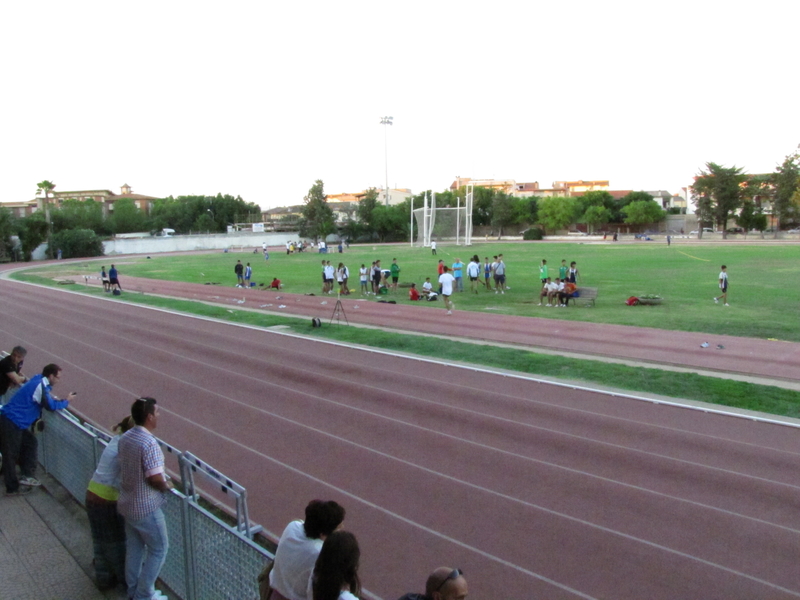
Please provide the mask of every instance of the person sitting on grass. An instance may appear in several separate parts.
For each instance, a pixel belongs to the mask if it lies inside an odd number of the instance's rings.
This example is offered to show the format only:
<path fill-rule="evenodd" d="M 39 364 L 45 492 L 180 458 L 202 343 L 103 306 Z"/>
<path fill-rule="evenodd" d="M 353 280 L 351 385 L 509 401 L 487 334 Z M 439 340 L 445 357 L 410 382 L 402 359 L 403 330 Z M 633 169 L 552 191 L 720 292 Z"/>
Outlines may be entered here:
<path fill-rule="evenodd" d="M 281 289 L 282 285 L 280 280 L 278 278 L 274 278 L 271 283 L 269 287 L 271 289 Z"/>
<path fill-rule="evenodd" d="M 430 280 L 430 277 L 426 277 L 426 279 L 422 286 L 422 296 L 426 297 L 427 298 L 432 292 L 432 284 Z"/>
<path fill-rule="evenodd" d="M 411 286 L 409 292 L 409 299 L 413 301 L 416 301 L 420 299 L 420 295 L 417 289 L 416 288 L 416 284 L 411 282 Z"/>

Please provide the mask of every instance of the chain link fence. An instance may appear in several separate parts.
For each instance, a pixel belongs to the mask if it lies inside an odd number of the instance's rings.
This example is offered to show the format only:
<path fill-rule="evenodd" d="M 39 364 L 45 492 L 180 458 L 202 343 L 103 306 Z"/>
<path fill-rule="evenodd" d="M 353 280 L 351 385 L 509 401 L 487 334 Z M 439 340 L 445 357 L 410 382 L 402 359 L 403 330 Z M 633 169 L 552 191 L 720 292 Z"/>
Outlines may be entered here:
<path fill-rule="evenodd" d="M 235 524 L 230 525 L 201 506 L 193 481 L 182 481 L 191 470 L 181 468 L 182 477 L 178 487 L 196 492 L 190 496 L 173 489 L 164 510 L 168 528 L 170 548 L 159 578 L 182 600 L 257 600 L 259 596 L 257 578 L 264 566 L 274 558 L 272 554 L 251 540 L 245 532 L 257 531 L 259 527 L 243 526 L 239 516 Z M 88 423 L 82 423 L 67 411 L 45 412 L 45 428 L 40 438 L 40 459 L 46 471 L 61 483 L 82 506 L 85 502 L 85 491 L 110 436 Z M 171 452 L 181 458 L 181 453 L 161 442 L 165 452 Z M 230 482 L 233 488 L 244 490 L 237 483 Z"/>

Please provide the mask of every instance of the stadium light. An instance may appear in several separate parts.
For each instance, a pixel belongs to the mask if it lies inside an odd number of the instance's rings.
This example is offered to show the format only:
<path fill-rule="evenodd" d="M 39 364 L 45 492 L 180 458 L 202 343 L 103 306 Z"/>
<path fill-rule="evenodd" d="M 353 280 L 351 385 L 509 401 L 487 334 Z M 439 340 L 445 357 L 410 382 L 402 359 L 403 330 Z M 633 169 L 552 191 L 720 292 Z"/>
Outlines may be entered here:
<path fill-rule="evenodd" d="M 393 116 L 385 116 L 381 118 L 380 124 L 384 125 L 385 139 L 385 205 L 388 206 L 389 204 L 388 171 L 388 140 L 387 125 L 393 125 Z"/>

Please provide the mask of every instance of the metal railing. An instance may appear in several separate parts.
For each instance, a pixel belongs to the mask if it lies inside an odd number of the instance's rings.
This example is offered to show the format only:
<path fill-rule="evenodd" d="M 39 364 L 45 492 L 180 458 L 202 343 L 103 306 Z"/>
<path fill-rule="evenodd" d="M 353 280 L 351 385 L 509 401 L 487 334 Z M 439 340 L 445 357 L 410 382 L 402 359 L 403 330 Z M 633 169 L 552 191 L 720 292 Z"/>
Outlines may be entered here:
<path fill-rule="evenodd" d="M 159 578 L 182 600 L 246 600 L 259 598 L 257 576 L 266 564 L 274 558 L 273 554 L 253 542 L 252 536 L 262 528 L 249 522 L 245 488 L 188 452 L 181 452 L 159 440 L 165 452 L 177 455 L 180 471 L 180 486 L 185 492 L 172 491 L 164 508 L 170 542 L 169 551 Z M 45 412 L 45 429 L 41 435 L 40 458 L 45 470 L 63 485 L 82 506 L 85 501 L 85 492 L 104 448 L 111 438 L 109 434 L 65 411 Z M 229 524 L 202 506 L 194 477 L 198 473 L 235 499 L 235 524 Z"/>

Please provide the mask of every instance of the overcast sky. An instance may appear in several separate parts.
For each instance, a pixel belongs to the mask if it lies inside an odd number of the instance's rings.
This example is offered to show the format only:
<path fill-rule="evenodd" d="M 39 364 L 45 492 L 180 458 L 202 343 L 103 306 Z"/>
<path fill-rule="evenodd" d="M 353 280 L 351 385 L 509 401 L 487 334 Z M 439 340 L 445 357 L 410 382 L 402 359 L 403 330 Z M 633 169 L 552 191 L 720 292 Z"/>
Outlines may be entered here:
<path fill-rule="evenodd" d="M 0 14 L 0 50 L 3 64 L 0 121 L 0 201 L 32 200 L 37 182 L 49 178 L 59 190 L 112 189 L 130 183 L 134 192 L 155 196 L 228 193 L 267 207 L 299 203 L 317 178 L 324 181 L 327 194 L 384 186 L 384 129 L 379 118 L 393 115 L 395 124 L 387 129 L 389 185 L 418 191 L 446 189 L 456 176 L 537 181 L 546 188 L 555 180 L 608 179 L 613 189 L 664 189 L 677 193 L 707 161 L 740 166 L 751 173 L 772 171 L 800 143 L 799 92 L 797 41 L 800 3 L 784 1 L 739 2 L 698 0 L 690 2 L 595 1 L 541 2 L 362 1 L 256 2 L 62 0 L 39 2 L 4 2 Z"/>

